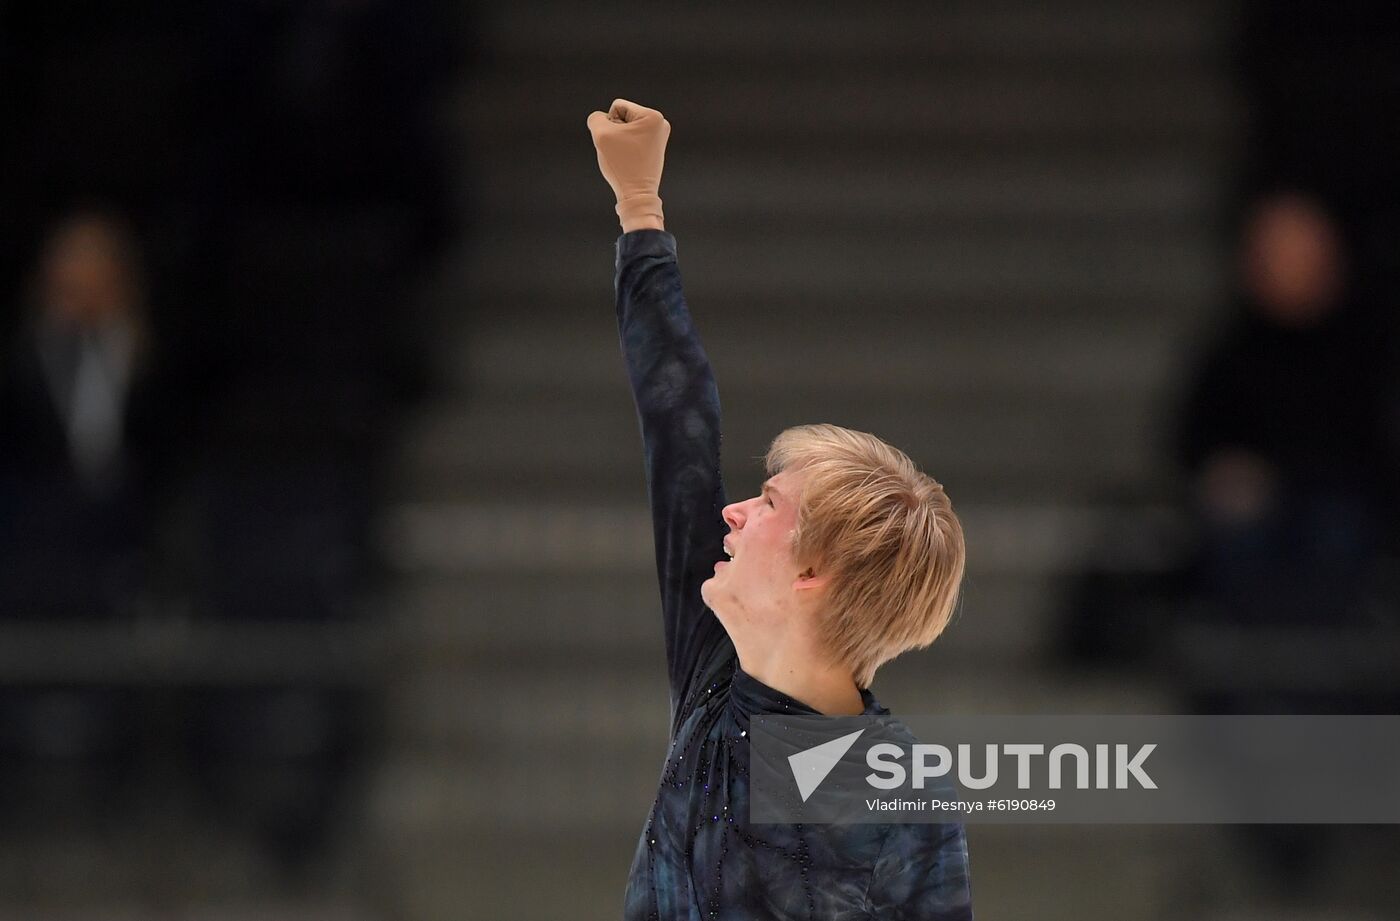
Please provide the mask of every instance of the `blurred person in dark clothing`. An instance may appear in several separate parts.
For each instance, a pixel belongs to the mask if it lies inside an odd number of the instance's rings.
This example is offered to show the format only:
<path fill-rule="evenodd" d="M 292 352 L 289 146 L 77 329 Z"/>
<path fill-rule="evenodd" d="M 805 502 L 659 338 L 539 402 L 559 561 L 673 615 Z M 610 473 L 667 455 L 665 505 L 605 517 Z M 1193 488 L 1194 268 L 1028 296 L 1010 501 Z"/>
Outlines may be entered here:
<path fill-rule="evenodd" d="M 120 219 L 106 213 L 72 214 L 58 224 L 45 240 L 30 304 L 0 372 L 0 594 L 5 617 L 99 617 L 126 612 L 138 591 L 140 557 L 148 542 L 152 504 L 163 467 L 170 460 L 162 442 L 170 437 L 172 396 L 161 391 L 158 358 L 151 335 L 134 235 Z"/>
<path fill-rule="evenodd" d="M 94 211 L 67 215 L 45 237 L 30 297 L 0 372 L 0 618 L 6 621 L 97 620 L 131 616 L 149 585 L 147 561 L 163 469 L 168 462 L 170 410 L 177 405 L 162 383 L 159 355 L 147 320 L 143 276 L 134 233 L 118 216 Z M 130 692 L 106 686 L 67 686 L 51 681 L 27 686 L 0 686 L 0 760 L 7 768 L 1 781 L 7 816 L 47 819 L 82 802 L 105 811 L 120 798 L 111 794 L 125 781 L 136 750 L 136 717 Z"/>
<path fill-rule="evenodd" d="M 203 383 L 199 400 L 209 438 L 196 444 L 195 519 L 207 537 L 193 554 L 206 562 L 187 582 L 207 589 L 203 607 L 233 618 L 324 619 L 341 615 L 348 604 L 344 586 L 371 568 L 365 535 L 378 482 L 379 460 L 405 403 L 425 391 L 427 320 L 417 303 L 420 285 L 446 239 L 450 214 L 439 111 L 458 39 L 434 0 L 322 0 L 293 4 L 165 4 L 139 0 L 108 10 L 59 0 L 0 6 L 0 72 L 11 91 L 1 102 L 0 181 L 7 205 L 0 279 L 12 291 L 20 264 L 31 261 L 28 222 L 43 221 L 75 197 L 109 202 L 141 230 L 149 260 L 150 324 Z"/>
<path fill-rule="evenodd" d="M 1290 190 L 1260 195 L 1243 215 L 1235 310 L 1193 377 L 1179 423 L 1177 453 L 1186 472 L 1200 552 L 1188 579 L 1200 605 L 1187 609 L 1206 629 L 1177 644 L 1171 673 L 1189 686 L 1190 712 L 1242 714 L 1395 712 L 1396 689 L 1362 682 L 1361 676 L 1316 643 L 1320 631 L 1339 640 L 1373 644 L 1379 569 L 1395 510 L 1397 462 L 1389 417 L 1393 366 L 1387 359 L 1393 346 L 1384 312 L 1361 284 L 1347 229 L 1320 198 Z M 1326 863 L 1348 837 L 1335 825 L 1236 826 L 1234 833 L 1276 890 L 1292 901 L 1333 898 L 1325 879 Z M 1234 649 L 1228 664 L 1206 650 Z"/>
<path fill-rule="evenodd" d="M 1285 192 L 1259 198 L 1247 214 L 1239 258 L 1239 296 L 1236 312 L 1194 376 L 1180 422 L 1178 453 L 1190 479 L 1192 500 L 1202 536 L 1201 587 L 1230 620 L 1245 623 L 1341 623 L 1354 618 L 1389 519 L 1395 458 L 1390 456 L 1386 428 L 1386 336 L 1355 300 L 1343 233 L 1322 203 L 1305 195 Z"/>

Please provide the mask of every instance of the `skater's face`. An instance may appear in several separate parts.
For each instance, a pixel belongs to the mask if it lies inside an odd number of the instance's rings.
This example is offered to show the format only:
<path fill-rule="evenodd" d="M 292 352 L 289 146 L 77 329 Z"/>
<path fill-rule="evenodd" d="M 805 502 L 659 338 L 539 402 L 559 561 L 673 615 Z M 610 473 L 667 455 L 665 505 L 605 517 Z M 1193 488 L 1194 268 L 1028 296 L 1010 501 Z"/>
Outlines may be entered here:
<path fill-rule="evenodd" d="M 799 604 L 811 600 L 818 582 L 791 557 L 791 543 L 797 520 L 797 504 L 803 485 L 801 470 L 780 472 L 766 481 L 758 496 L 726 506 L 721 514 L 731 530 L 723 542 L 733 557 L 716 563 L 714 575 L 701 585 L 702 598 L 727 627 L 758 625 L 785 618 L 796 610 Z"/>

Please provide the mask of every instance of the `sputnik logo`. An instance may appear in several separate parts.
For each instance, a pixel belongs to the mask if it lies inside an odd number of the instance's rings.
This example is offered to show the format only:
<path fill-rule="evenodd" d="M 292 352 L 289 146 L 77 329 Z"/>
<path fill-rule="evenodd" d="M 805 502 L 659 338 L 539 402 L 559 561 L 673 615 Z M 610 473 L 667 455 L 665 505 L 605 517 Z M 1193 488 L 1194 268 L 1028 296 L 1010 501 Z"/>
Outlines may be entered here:
<path fill-rule="evenodd" d="M 788 758 L 802 801 L 806 802 L 810 796 L 852 746 L 865 729 L 862 729 L 790 756 Z"/>

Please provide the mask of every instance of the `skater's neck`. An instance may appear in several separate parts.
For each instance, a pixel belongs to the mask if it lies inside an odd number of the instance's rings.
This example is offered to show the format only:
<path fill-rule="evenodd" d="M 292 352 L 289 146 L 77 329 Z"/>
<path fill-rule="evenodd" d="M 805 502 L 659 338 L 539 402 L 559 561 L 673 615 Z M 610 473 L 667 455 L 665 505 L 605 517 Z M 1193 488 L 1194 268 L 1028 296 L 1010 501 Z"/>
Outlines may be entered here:
<path fill-rule="evenodd" d="M 826 715 L 856 715 L 865 711 L 864 701 L 849 670 L 824 662 L 803 644 L 791 644 L 786 648 L 781 644 L 771 644 L 766 648 L 757 648 L 751 643 L 741 650 L 736 642 L 740 667 L 748 675 L 771 688 Z"/>

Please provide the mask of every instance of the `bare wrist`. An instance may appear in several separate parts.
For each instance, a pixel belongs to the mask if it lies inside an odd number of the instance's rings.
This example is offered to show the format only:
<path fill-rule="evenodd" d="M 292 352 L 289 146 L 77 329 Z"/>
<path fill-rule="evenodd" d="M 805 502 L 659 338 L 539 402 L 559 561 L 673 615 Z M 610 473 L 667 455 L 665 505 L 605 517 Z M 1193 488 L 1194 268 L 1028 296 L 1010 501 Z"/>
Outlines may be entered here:
<path fill-rule="evenodd" d="M 624 233 L 642 229 L 664 230 L 664 216 L 661 199 L 656 194 L 628 197 L 617 204 L 616 210 Z"/>
<path fill-rule="evenodd" d="M 645 229 L 653 229 L 661 231 L 665 231 L 664 221 L 659 218 L 640 218 L 630 221 L 625 221 L 621 222 L 621 226 L 624 233 Z"/>

